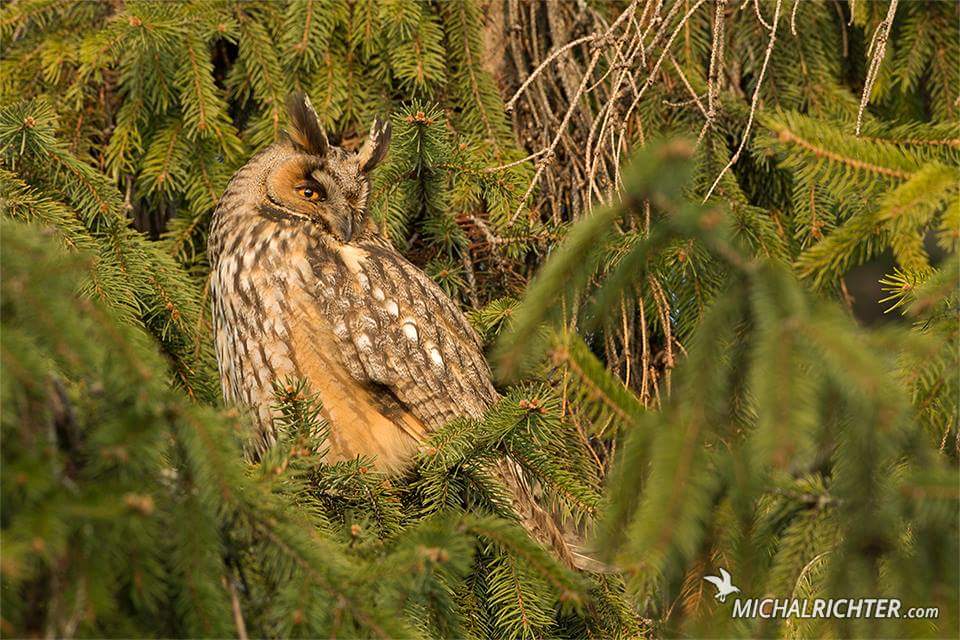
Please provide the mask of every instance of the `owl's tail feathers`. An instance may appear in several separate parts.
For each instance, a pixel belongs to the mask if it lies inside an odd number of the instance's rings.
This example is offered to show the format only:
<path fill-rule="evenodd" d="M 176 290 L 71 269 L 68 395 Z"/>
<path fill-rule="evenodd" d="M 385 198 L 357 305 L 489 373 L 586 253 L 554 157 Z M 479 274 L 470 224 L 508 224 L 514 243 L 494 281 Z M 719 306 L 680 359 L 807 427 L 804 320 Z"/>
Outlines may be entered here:
<path fill-rule="evenodd" d="M 532 537 L 545 547 L 552 550 L 559 559 L 571 568 L 596 573 L 612 573 L 616 569 L 595 558 L 579 532 L 559 525 L 556 518 L 541 505 L 526 478 L 522 469 L 514 462 L 503 459 L 497 466 L 497 474 L 509 491 L 513 509 L 518 516 L 522 525 Z"/>
<path fill-rule="evenodd" d="M 603 573 L 605 574 L 614 573 L 618 570 L 611 565 L 599 560 L 595 556 L 595 550 L 589 547 L 578 537 L 566 537 L 566 543 L 571 552 L 573 560 L 573 567 L 579 570 L 594 573 Z"/>

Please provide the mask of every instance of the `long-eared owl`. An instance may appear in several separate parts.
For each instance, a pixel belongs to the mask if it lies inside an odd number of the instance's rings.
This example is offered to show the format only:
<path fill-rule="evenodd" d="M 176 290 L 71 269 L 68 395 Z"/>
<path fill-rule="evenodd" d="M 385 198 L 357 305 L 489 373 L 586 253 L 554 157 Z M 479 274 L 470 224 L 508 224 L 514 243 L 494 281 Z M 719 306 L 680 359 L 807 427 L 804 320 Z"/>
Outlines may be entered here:
<path fill-rule="evenodd" d="M 312 391 L 319 394 L 329 427 L 329 460 L 351 459 L 359 454 L 375 457 L 380 468 L 390 471 L 402 469 L 431 431 L 460 416 L 479 417 L 497 398 L 479 338 L 458 308 L 434 282 L 379 236 L 368 214 L 369 174 L 386 155 L 391 127 L 376 121 L 365 144 L 355 154 L 331 145 L 322 130 L 316 113 L 303 94 L 294 94 L 288 102 L 291 124 L 287 137 L 259 153 L 234 175 L 215 210 L 209 237 L 213 315 L 217 356 L 225 400 L 249 408 L 257 428 L 247 451 L 255 458 L 276 439 L 271 411 L 273 381 L 287 377 L 306 379 Z M 536 537 L 573 561 L 550 517 L 537 506 L 516 466 L 504 461 L 497 472 L 510 488 L 520 520 Z"/>
<path fill-rule="evenodd" d="M 226 401 L 250 407 L 259 430 L 250 447 L 254 457 L 275 440 L 271 410 L 273 381 L 287 376 L 306 379 L 322 401 L 324 416 L 330 424 L 330 456 L 335 460 L 370 454 L 387 470 L 401 467 L 429 431 L 461 415 L 478 417 L 496 398 L 480 340 L 457 307 L 428 276 L 409 262 L 378 234 L 367 214 L 371 172 L 386 155 L 391 127 L 376 121 L 365 144 L 355 154 L 330 145 L 308 100 L 301 93 L 288 100 L 291 123 L 288 137 L 254 156 L 230 181 L 214 214 L 209 239 L 214 329 L 222 386 Z"/>

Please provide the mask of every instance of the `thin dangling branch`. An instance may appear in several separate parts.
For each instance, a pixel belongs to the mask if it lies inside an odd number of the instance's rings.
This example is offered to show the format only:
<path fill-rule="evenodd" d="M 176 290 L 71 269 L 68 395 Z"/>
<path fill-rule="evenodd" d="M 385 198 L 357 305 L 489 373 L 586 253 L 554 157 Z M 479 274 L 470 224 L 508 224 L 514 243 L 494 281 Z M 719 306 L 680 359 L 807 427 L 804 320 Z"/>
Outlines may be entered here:
<path fill-rule="evenodd" d="M 775 8 L 772 26 L 770 32 L 770 37 L 763 62 L 754 91 L 751 103 L 751 108 L 747 124 L 738 147 L 736 151 L 719 174 L 705 196 L 703 202 L 708 200 L 724 175 L 739 159 L 749 137 L 755 115 L 761 88 L 776 40 L 777 30 L 782 4 L 782 0 L 778 0 Z"/>
<path fill-rule="evenodd" d="M 866 78 L 857 116 L 856 129 L 856 135 L 860 136 L 863 116 L 879 72 L 885 53 L 895 14 L 899 0 L 891 0 L 886 17 L 877 28 L 871 45 L 872 57 Z"/>

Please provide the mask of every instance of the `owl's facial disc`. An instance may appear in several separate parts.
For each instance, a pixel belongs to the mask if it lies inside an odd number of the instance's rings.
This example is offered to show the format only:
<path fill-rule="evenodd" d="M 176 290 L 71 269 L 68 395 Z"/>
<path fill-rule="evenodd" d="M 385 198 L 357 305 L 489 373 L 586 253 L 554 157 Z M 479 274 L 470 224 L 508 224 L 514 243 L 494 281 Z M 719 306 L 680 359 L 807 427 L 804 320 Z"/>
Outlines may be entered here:
<path fill-rule="evenodd" d="M 342 244 L 350 242 L 366 208 L 367 180 L 358 170 L 356 161 L 335 147 L 330 148 L 326 158 L 298 154 L 283 160 L 267 176 L 267 197 L 273 205 L 281 209 L 286 216 L 302 220 L 306 224 L 317 224 Z"/>

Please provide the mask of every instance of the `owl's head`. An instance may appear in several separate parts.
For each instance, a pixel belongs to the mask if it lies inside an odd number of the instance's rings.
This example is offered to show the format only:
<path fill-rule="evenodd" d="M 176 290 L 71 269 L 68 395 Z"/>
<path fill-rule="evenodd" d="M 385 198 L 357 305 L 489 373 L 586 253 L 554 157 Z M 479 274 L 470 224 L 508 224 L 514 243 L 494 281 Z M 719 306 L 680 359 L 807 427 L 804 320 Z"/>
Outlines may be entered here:
<path fill-rule="evenodd" d="M 264 184 L 266 201 L 262 209 L 272 214 L 318 226 L 342 244 L 349 242 L 363 227 L 367 210 L 371 172 L 385 157 L 390 140 L 391 130 L 389 122 L 375 121 L 365 142 L 357 152 L 350 152 L 330 144 L 322 129 L 316 112 L 304 93 L 294 93 L 287 100 L 290 123 L 287 140 L 277 143 L 273 152 L 262 160 L 267 163 Z"/>

